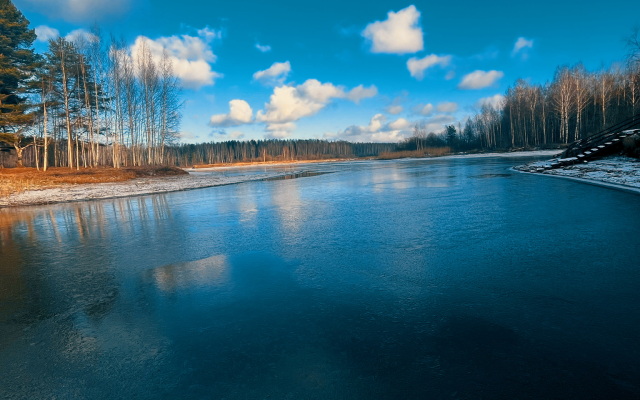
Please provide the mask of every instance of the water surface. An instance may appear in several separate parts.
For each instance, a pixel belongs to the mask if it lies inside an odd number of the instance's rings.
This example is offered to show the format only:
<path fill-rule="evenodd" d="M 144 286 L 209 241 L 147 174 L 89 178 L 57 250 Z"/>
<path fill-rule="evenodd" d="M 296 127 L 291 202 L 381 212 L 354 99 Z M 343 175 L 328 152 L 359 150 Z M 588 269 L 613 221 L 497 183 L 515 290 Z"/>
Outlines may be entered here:
<path fill-rule="evenodd" d="M 509 168 L 523 159 L 435 159 L 308 165 L 307 173 L 293 177 L 286 167 L 280 179 L 167 194 L 0 211 L 0 397 L 14 399 L 67 398 L 363 399 L 640 398 L 640 272 L 640 196 L 560 179 L 511 172 Z"/>

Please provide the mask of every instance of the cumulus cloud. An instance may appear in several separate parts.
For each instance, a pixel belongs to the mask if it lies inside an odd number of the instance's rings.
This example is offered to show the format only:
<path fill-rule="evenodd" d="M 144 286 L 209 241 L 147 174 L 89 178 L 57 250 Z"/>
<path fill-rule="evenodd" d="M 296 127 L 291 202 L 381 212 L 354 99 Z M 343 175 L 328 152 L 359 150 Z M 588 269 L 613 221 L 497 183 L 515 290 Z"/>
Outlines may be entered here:
<path fill-rule="evenodd" d="M 37 41 L 42 42 L 47 42 L 50 40 L 55 39 L 59 37 L 59 32 L 57 29 L 49 27 L 45 25 L 41 25 L 35 28 L 35 32 L 37 36 Z"/>
<path fill-rule="evenodd" d="M 393 104 L 391 105 L 390 105 L 386 108 L 386 112 L 390 114 L 395 115 L 402 113 L 404 110 L 404 109 L 401 105 L 397 105 Z"/>
<path fill-rule="evenodd" d="M 261 45 L 260 43 L 256 43 L 255 45 L 256 49 L 263 53 L 269 52 L 272 50 L 271 46 L 267 45 Z"/>
<path fill-rule="evenodd" d="M 411 135 L 412 123 L 404 118 L 400 118 L 390 122 L 389 123 L 383 114 L 376 114 L 371 119 L 367 126 L 362 126 L 354 125 L 347 127 L 344 131 L 340 132 L 336 135 L 330 135 L 334 138 L 338 138 L 356 142 L 397 142 Z"/>
<path fill-rule="evenodd" d="M 500 94 L 496 94 L 496 95 L 479 99 L 476 105 L 480 108 L 483 107 L 490 107 L 494 109 L 501 109 L 504 105 L 505 98 L 504 96 Z"/>
<path fill-rule="evenodd" d="M 143 36 L 138 36 L 130 49 L 131 54 L 134 58 L 141 57 L 145 49 L 150 53 L 156 62 L 160 61 L 165 50 L 172 64 L 175 76 L 179 78 L 183 87 L 193 89 L 197 89 L 201 87 L 214 84 L 216 79 L 223 76 L 212 70 L 211 63 L 215 62 L 216 58 L 210 46 L 210 41 L 219 36 L 211 34 L 210 29 L 200 30 L 202 36 L 178 35 L 153 39 Z"/>
<path fill-rule="evenodd" d="M 222 37 L 222 32 L 211 28 L 208 26 L 204 27 L 206 28 L 199 29 L 197 30 L 198 36 L 202 38 L 207 42 L 211 42 L 216 39 L 221 39 Z"/>
<path fill-rule="evenodd" d="M 279 85 L 283 84 L 291 70 L 291 66 L 289 61 L 284 62 L 276 62 L 269 67 L 268 69 L 259 71 L 253 74 L 253 79 L 261 82 L 265 84 L 275 85 Z"/>
<path fill-rule="evenodd" d="M 527 50 L 533 48 L 534 42 L 533 40 L 524 38 L 525 37 L 519 37 L 516 41 L 513 48 L 511 55 L 514 57 L 520 54 L 525 59 L 528 55 Z"/>
<path fill-rule="evenodd" d="M 331 83 L 323 83 L 315 79 L 309 79 L 299 86 L 285 85 L 274 88 L 274 92 L 270 97 L 269 102 L 265 104 L 264 109 L 257 112 L 256 120 L 267 124 L 267 129 L 273 137 L 287 137 L 295 128 L 295 121 L 315 114 L 324 108 L 334 99 L 348 99 L 355 102 L 375 94 L 378 90 L 374 86 L 367 88 L 359 86 L 347 92 L 343 86 L 336 86 Z"/>
<path fill-rule="evenodd" d="M 295 129 L 297 125 L 293 122 L 285 122 L 283 123 L 274 123 L 268 124 L 266 129 L 269 132 L 268 137 L 279 139 L 285 138 L 291 135 L 291 134 Z"/>
<path fill-rule="evenodd" d="M 448 125 L 454 124 L 457 122 L 456 118 L 450 115 L 437 115 L 422 121 L 421 125 L 425 130 L 425 131 L 429 133 L 433 132 L 434 133 L 438 133 L 442 132 L 445 126 Z"/>
<path fill-rule="evenodd" d="M 77 45 L 92 43 L 100 41 L 98 37 L 92 33 L 83 29 L 77 29 L 70 32 L 65 36 L 65 40 L 76 44 Z"/>
<path fill-rule="evenodd" d="M 414 108 L 414 112 L 424 116 L 428 116 L 432 114 L 434 110 L 434 106 L 430 103 L 426 104 L 420 104 Z"/>
<path fill-rule="evenodd" d="M 351 90 L 347 93 L 346 97 L 357 104 L 362 100 L 368 98 L 374 97 L 378 94 L 378 90 L 376 86 L 372 85 L 367 88 L 362 85 L 359 85 Z"/>
<path fill-rule="evenodd" d="M 181 141 L 185 142 L 194 143 L 199 141 L 200 137 L 192 132 L 188 131 L 183 131 L 178 133 L 178 135 Z"/>
<path fill-rule="evenodd" d="M 414 5 L 408 7 L 397 12 L 389 11 L 386 20 L 373 22 L 367 25 L 361 35 L 371 42 L 371 51 L 374 53 L 384 53 L 399 54 L 414 53 L 423 50 L 423 32 L 419 22 L 421 14 Z"/>
<path fill-rule="evenodd" d="M 435 54 L 432 54 L 420 59 L 414 57 L 410 58 L 407 62 L 407 67 L 410 72 L 411 76 L 418 80 L 422 80 L 426 69 L 439 65 L 440 66 L 448 66 L 451 60 L 451 55 L 443 56 L 439 56 Z"/>
<path fill-rule="evenodd" d="M 322 83 L 315 79 L 311 79 L 298 86 L 281 86 L 275 88 L 269 102 L 265 106 L 265 110 L 258 111 L 257 118 L 260 121 L 275 124 L 290 122 L 315 114 L 327 105 L 332 98 L 339 98 L 345 96 L 344 90 L 329 83 Z"/>
<path fill-rule="evenodd" d="M 461 89 L 466 89 L 471 90 L 476 89 L 480 89 L 492 86 L 500 79 L 504 76 L 503 72 L 494 70 L 488 71 L 476 70 L 471 73 L 464 76 L 462 80 L 458 86 Z"/>
<path fill-rule="evenodd" d="M 51 18 L 60 18 L 72 22 L 92 22 L 101 19 L 122 15 L 127 12 L 130 7 L 131 0 L 21 0 L 25 5 L 30 6 L 39 12 Z"/>
<path fill-rule="evenodd" d="M 249 104 L 245 100 L 234 99 L 229 102 L 229 113 L 225 114 L 219 114 L 211 116 L 210 121 L 210 125 L 214 127 L 223 127 L 236 126 L 251 123 L 253 118 L 253 111 Z"/>
<path fill-rule="evenodd" d="M 404 130 L 409 128 L 412 126 L 411 122 L 403 118 L 399 118 L 396 120 L 391 122 L 386 126 L 392 130 Z"/>
<path fill-rule="evenodd" d="M 437 105 L 437 110 L 438 112 L 447 113 L 452 113 L 458 110 L 458 104 L 454 102 L 442 102 Z"/>

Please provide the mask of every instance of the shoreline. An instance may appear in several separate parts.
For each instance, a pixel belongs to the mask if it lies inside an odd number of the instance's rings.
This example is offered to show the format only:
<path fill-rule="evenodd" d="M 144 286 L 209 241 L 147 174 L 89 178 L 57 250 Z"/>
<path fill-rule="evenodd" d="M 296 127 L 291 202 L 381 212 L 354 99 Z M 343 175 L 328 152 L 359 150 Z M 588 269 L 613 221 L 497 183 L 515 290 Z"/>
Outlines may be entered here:
<path fill-rule="evenodd" d="M 304 172 L 304 166 L 308 164 L 354 162 L 361 161 L 370 162 L 376 160 L 344 159 L 338 160 L 318 160 L 291 162 L 257 163 L 200 168 L 182 168 L 190 174 L 181 176 L 138 178 L 122 182 L 71 185 L 53 188 L 31 190 L 0 198 L 0 208 L 8 208 L 54 204 L 92 200 L 99 200 L 174 192 L 228 185 L 273 178 L 282 176 L 284 172 L 278 167 L 292 167 L 286 174 L 294 174 Z M 428 160 L 449 159 L 484 158 L 499 157 L 506 158 L 543 157 L 556 155 L 559 150 L 545 150 L 524 152 L 464 154 L 427 158 L 411 158 Z M 569 176 L 556 173 L 543 173 L 543 175 L 567 178 L 587 183 L 640 193 L 640 162 L 637 162 L 637 187 L 617 183 L 591 179 L 580 176 Z M 215 171 L 227 172 L 232 171 L 240 171 L 237 175 L 230 176 L 211 174 Z M 589 163 L 590 167 L 596 165 L 597 161 Z"/>
<path fill-rule="evenodd" d="M 570 180 L 578 182 L 595 186 L 603 187 L 615 190 L 619 190 L 637 194 L 640 194 L 640 187 L 636 187 L 632 186 L 613 183 L 608 182 L 576 177 L 554 174 L 540 174 L 549 177 Z M 526 174 L 537 174 L 533 173 L 513 169 L 514 171 Z"/>
<path fill-rule="evenodd" d="M 511 169 L 517 172 L 528 174 L 567 179 L 582 183 L 640 194 L 640 160 L 629 157 L 621 156 L 611 156 L 581 164 L 576 164 L 565 167 L 537 172 L 522 171 L 515 167 Z M 533 166 L 544 166 L 548 161 L 530 163 L 526 165 Z"/>
<path fill-rule="evenodd" d="M 71 185 L 67 186 L 26 191 L 4 198 L 0 198 L 0 209 L 7 208 L 47 205 L 82 201 L 101 200 L 176 192 L 228 185 L 265 179 L 283 175 L 279 170 L 272 173 L 250 176 L 240 175 L 233 177 L 229 177 L 209 175 L 196 175 L 191 173 L 182 176 L 172 177 L 137 178 L 133 180 L 121 182 Z"/>
<path fill-rule="evenodd" d="M 182 169 L 188 172 L 207 171 L 212 171 L 224 169 L 246 168 L 259 167 L 273 167 L 297 165 L 328 163 L 350 162 L 354 161 L 367 160 L 369 159 L 345 158 L 339 158 L 337 159 L 305 160 L 273 161 L 268 161 L 264 162 L 260 161 L 254 162 L 243 162 L 228 164 L 220 163 L 222 164 L 197 164 L 191 167 L 182 167 Z"/>

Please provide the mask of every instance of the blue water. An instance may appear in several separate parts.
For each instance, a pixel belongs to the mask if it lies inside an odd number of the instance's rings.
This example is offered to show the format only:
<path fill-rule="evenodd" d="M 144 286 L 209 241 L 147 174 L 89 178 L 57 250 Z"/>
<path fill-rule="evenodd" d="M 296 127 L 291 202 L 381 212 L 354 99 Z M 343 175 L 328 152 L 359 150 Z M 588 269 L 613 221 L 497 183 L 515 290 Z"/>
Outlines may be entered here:
<path fill-rule="evenodd" d="M 325 174 L 283 180 L 261 181 L 160 195 L 0 211 L 0 398 L 19 399 L 128 398 L 209 399 L 534 399 L 548 398 L 639 399 L 640 391 L 640 195 L 559 179 L 513 172 L 509 168 L 523 159 L 480 158 L 386 161 L 309 165 L 306 170 Z"/>

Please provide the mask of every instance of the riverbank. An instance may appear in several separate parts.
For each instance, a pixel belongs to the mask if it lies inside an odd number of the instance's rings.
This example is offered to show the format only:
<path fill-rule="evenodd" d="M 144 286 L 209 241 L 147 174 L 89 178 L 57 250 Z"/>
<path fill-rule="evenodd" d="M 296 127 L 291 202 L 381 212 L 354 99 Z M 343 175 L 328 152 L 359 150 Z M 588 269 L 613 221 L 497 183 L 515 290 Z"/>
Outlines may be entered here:
<path fill-rule="evenodd" d="M 127 181 L 138 178 L 155 177 L 163 177 L 183 175 L 189 174 L 182 169 L 176 167 L 162 166 L 146 166 L 144 167 L 134 167 L 112 168 L 100 167 L 76 169 L 59 167 L 50 168 L 45 171 L 32 168 L 0 168 L 0 198 L 8 197 L 29 190 L 38 190 L 72 185 L 110 183 Z"/>
<path fill-rule="evenodd" d="M 634 158 L 622 156 L 612 156 L 586 163 L 576 164 L 565 167 L 546 170 L 541 172 L 535 172 L 538 174 L 570 179 L 587 183 L 593 184 L 640 193 L 640 160 Z M 529 166 L 543 167 L 551 163 L 548 161 L 541 161 L 527 164 Z"/>
<path fill-rule="evenodd" d="M 0 197 L 0 207 L 26 206 L 143 195 L 195 189 L 240 183 L 249 181 L 273 178 L 285 174 L 281 167 L 287 167 L 286 174 L 297 174 L 305 172 L 305 166 L 311 162 L 298 162 L 234 165 L 193 169 L 189 168 L 185 169 L 188 174 L 178 176 L 160 177 L 136 177 L 127 181 L 100 183 L 66 184 L 62 186 L 28 190 L 8 196 Z M 580 179 L 590 179 L 592 183 L 602 182 L 621 185 L 640 190 L 640 161 L 624 158 L 605 162 L 592 162 L 585 166 L 577 165 L 561 170 L 555 170 L 548 174 Z M 530 157 L 551 157 L 557 154 L 558 150 L 502 153 L 467 154 L 438 157 L 441 159 L 507 157 L 511 158 Z M 354 160 L 340 160 L 340 162 L 348 162 Z M 337 162 L 324 160 L 319 162 Z M 220 175 L 214 172 L 221 171 Z"/>
<path fill-rule="evenodd" d="M 121 182 L 113 182 L 89 184 L 78 184 L 24 191 L 0 198 L 0 207 L 28 206 L 68 202 L 114 198 L 180 191 L 239 183 L 276 177 L 282 175 L 282 171 L 264 168 L 266 170 L 256 173 L 241 173 L 230 176 L 200 173 L 189 170 L 187 174 L 178 176 L 163 177 L 137 178 Z"/>

